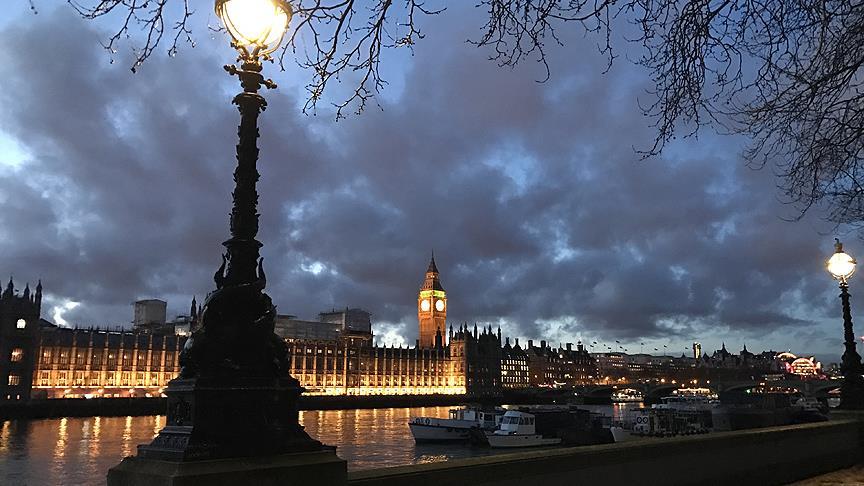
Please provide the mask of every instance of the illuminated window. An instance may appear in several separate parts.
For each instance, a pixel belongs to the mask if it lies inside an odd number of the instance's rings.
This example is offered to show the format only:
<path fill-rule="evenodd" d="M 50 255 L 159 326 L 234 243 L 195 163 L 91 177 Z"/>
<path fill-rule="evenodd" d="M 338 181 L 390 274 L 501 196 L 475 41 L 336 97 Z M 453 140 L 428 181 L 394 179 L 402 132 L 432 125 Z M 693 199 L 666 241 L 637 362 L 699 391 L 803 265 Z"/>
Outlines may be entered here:
<path fill-rule="evenodd" d="M 14 348 L 11 353 L 10 360 L 12 362 L 20 362 L 23 358 L 23 350 L 20 348 Z"/>
<path fill-rule="evenodd" d="M 7 384 L 10 386 L 16 386 L 20 384 L 20 375 L 13 373 L 8 374 L 8 379 Z"/>
<path fill-rule="evenodd" d="M 26 322 L 24 319 L 18 319 L 16 325 L 18 330 L 19 329 L 23 329 L 25 328 L 27 323 Z"/>

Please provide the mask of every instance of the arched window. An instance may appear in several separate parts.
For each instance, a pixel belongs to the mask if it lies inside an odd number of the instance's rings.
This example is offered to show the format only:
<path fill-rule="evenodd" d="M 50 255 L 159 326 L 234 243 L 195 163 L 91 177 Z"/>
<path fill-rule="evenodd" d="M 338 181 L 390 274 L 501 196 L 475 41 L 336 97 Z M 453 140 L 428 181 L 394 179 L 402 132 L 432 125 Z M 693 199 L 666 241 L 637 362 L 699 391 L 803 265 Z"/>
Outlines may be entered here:
<path fill-rule="evenodd" d="M 16 325 L 18 330 L 19 329 L 23 329 L 25 328 L 27 323 L 26 322 L 24 319 L 18 319 Z"/>

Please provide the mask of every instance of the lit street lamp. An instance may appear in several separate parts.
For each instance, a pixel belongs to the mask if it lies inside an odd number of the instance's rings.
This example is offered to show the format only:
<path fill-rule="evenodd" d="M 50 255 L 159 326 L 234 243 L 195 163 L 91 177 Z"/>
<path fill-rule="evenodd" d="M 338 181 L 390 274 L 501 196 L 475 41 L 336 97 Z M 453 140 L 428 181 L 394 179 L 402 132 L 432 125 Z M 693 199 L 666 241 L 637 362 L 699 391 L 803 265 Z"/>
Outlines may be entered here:
<path fill-rule="evenodd" d="M 181 477 L 204 480 L 217 469 L 221 480 L 241 484 L 253 481 L 262 484 L 293 484 L 306 483 L 337 484 L 345 481 L 345 462 L 336 457 L 334 450 L 309 437 L 298 422 L 298 399 L 303 390 L 298 381 L 289 374 L 288 346 L 274 332 L 276 310 L 265 291 L 266 279 L 259 251 L 262 245 L 256 238 L 259 225 L 257 206 L 258 115 L 266 108 L 266 101 L 258 92 L 262 86 L 272 90 L 277 85 L 261 75 L 262 65 L 279 46 L 291 20 L 292 8 L 283 0 L 215 0 L 215 10 L 233 39 L 231 44 L 238 52 L 238 65 L 225 66 L 226 72 L 239 77 L 243 91 L 232 99 L 240 113 L 232 209 L 230 216 L 230 238 L 222 244 L 226 247 L 222 264 L 214 276 L 216 288 L 205 300 L 199 328 L 188 339 L 180 356 L 181 373 L 165 390 L 168 402 L 166 425 L 150 444 L 138 446 L 138 456 L 126 459 L 109 472 L 108 484 L 174 484 Z M 168 461 L 174 470 L 159 482 L 154 482 L 153 470 L 168 471 L 160 465 Z M 314 468 L 304 468 L 303 463 L 316 463 Z"/>
<path fill-rule="evenodd" d="M 840 408 L 849 409 L 864 409 L 864 381 L 862 377 L 861 356 L 857 353 L 850 306 L 848 288 L 848 280 L 855 271 L 857 262 L 849 255 L 843 251 L 843 247 L 839 239 L 835 239 L 835 253 L 826 261 L 826 267 L 830 274 L 838 281 L 841 292 L 840 296 L 842 304 L 844 323 L 845 350 L 842 356 L 841 369 L 844 377 L 841 387 L 841 399 Z"/>

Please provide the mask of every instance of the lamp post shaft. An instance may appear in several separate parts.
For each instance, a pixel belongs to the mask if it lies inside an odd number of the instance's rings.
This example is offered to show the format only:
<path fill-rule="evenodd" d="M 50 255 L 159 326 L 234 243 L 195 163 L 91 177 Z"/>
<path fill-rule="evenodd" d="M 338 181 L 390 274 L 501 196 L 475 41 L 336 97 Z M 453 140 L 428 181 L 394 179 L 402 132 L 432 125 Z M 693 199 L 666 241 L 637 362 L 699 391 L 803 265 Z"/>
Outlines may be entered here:
<path fill-rule="evenodd" d="M 231 238 L 223 243 L 227 250 L 227 267 L 222 283 L 217 275 L 217 288 L 223 284 L 231 286 L 250 284 L 263 276 L 259 251 L 262 245 L 256 238 L 259 226 L 259 215 L 257 211 L 258 196 L 256 185 L 260 176 L 257 170 L 258 151 L 257 142 L 259 135 L 257 123 L 259 114 L 266 108 L 266 101 L 258 92 L 263 81 L 260 74 L 261 64 L 256 62 L 246 62 L 241 70 L 233 69 L 228 71 L 239 75 L 244 91 L 234 98 L 233 103 L 237 106 L 241 116 L 241 121 L 238 129 L 239 141 L 236 147 L 237 166 L 234 173 L 235 187 L 233 193 L 233 204 L 230 220 L 230 228 Z"/>
<path fill-rule="evenodd" d="M 240 66 L 225 66 L 226 71 L 239 77 L 243 91 L 232 99 L 241 114 L 230 220 L 230 238 L 222 244 L 227 248 L 214 278 L 216 289 L 207 295 L 197 328 L 187 340 L 179 357 L 180 375 L 169 382 L 164 392 L 167 397 L 166 425 L 150 443 L 138 446 L 138 456 L 126 458 L 108 473 L 108 486 L 136 484 L 208 484 L 218 477 L 220 483 L 232 484 L 289 482 L 293 484 L 346 484 L 346 462 L 335 455 L 335 448 L 326 446 L 311 438 L 299 423 L 298 400 L 303 390 L 298 380 L 291 376 L 288 345 L 274 332 L 276 308 L 264 290 L 266 283 L 257 235 L 259 227 L 258 200 L 258 117 L 266 107 L 266 100 L 257 93 L 262 86 L 275 89 L 275 83 L 263 78 L 261 61 L 269 59 L 265 45 L 241 46 L 235 42 L 233 46 L 238 49 Z M 292 11 L 285 0 L 271 0 L 270 4 L 280 10 L 286 27 Z M 229 25 L 227 4 L 234 0 L 216 0 L 216 12 Z M 238 12 L 249 14 L 247 2 L 239 2 Z M 269 29 L 275 19 L 255 18 Z"/>
<path fill-rule="evenodd" d="M 287 344 L 274 333 L 276 310 L 265 291 L 266 281 L 259 252 L 262 245 L 256 238 L 259 226 L 257 182 L 258 136 L 257 118 L 266 107 L 266 101 L 257 93 L 261 86 L 276 87 L 272 82 L 262 77 L 260 59 L 246 56 L 240 67 L 226 66 L 228 73 L 239 76 L 243 90 L 233 101 L 241 114 L 236 151 L 237 164 L 234 174 L 235 185 L 230 220 L 230 238 L 223 243 L 226 248 L 222 264 L 214 276 L 216 289 L 207 296 L 200 319 L 200 325 L 188 339 L 180 355 L 181 375 L 170 382 L 165 392 L 168 398 L 167 424 L 151 444 L 139 446 L 139 454 L 145 458 L 175 461 L 192 461 L 322 450 L 324 446 L 308 436 L 299 424 L 297 401 L 303 390 L 298 381 L 291 376 Z"/>
<path fill-rule="evenodd" d="M 841 292 L 840 296 L 843 310 L 845 349 L 842 357 L 841 368 L 844 378 L 841 388 L 841 408 L 848 409 L 864 409 L 864 380 L 861 375 L 861 356 L 857 353 L 851 313 L 850 298 L 847 282 L 841 281 L 840 286 Z"/>

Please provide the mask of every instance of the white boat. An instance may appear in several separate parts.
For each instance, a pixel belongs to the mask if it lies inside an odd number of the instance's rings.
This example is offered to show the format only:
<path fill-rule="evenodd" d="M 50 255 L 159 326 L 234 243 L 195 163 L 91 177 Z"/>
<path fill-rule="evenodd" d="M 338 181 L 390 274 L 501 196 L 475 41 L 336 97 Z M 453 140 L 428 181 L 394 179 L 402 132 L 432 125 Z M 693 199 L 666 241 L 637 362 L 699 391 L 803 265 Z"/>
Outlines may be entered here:
<path fill-rule="evenodd" d="M 609 427 L 615 443 L 628 441 L 641 437 L 666 437 L 682 435 L 704 434 L 710 432 L 712 428 L 712 419 L 711 408 L 690 408 L 683 406 L 677 409 L 675 401 L 669 406 L 663 406 L 664 404 L 650 408 L 635 409 L 630 412 L 630 422 Z"/>
<path fill-rule="evenodd" d="M 797 411 L 808 412 L 822 412 L 824 407 L 819 401 L 819 400 L 813 397 L 802 397 L 793 401 L 791 405 L 793 409 Z"/>
<path fill-rule="evenodd" d="M 828 405 L 824 404 L 814 397 L 801 397 L 791 403 L 791 408 L 793 416 L 793 422 L 798 423 L 825 421 L 829 419 L 828 415 L 829 411 Z"/>
<path fill-rule="evenodd" d="M 635 435 L 632 430 L 625 429 L 623 426 L 618 425 L 609 427 L 610 431 L 615 443 L 625 442 L 637 439 L 639 436 Z"/>
<path fill-rule="evenodd" d="M 643 394 L 637 390 L 629 389 L 614 392 L 610 398 L 612 402 L 621 403 L 631 403 L 642 402 L 644 398 Z"/>
<path fill-rule="evenodd" d="M 498 428 L 494 432 L 486 434 L 486 438 L 490 446 L 494 448 L 510 448 L 543 446 L 556 445 L 561 443 L 561 438 L 545 438 L 541 435 L 536 433 L 535 420 L 535 415 L 528 413 L 514 410 L 510 410 L 505 413 Z"/>
<path fill-rule="evenodd" d="M 709 411 L 719 406 L 720 404 L 719 400 L 709 398 L 704 396 L 692 395 L 674 395 L 661 398 L 661 403 L 652 405 L 651 408 L 658 409 L 683 410 L 688 411 L 694 410 L 697 411 Z"/>
<path fill-rule="evenodd" d="M 408 425 L 416 442 L 434 442 L 467 441 L 469 437 L 469 431 L 473 428 L 492 430 L 496 428 L 503 414 L 504 409 L 486 410 L 468 408 L 464 409 L 450 409 L 449 418 L 425 417 L 415 417 L 410 420 Z"/>

